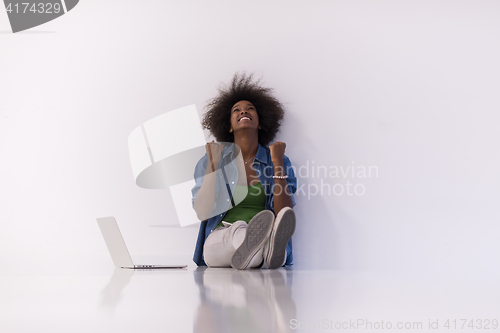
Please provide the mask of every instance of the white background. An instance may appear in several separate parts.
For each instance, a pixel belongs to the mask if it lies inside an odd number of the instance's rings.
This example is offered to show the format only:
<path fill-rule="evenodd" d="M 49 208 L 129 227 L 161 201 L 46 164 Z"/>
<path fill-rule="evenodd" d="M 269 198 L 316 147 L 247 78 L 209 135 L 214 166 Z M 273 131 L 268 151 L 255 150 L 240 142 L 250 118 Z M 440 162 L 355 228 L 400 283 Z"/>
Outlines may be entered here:
<path fill-rule="evenodd" d="M 5 11 L 0 10 L 0 270 L 5 275 L 76 274 L 90 267 L 107 267 L 112 264 L 94 218 L 115 215 L 132 254 L 190 263 L 195 243 L 197 228 L 179 228 L 169 191 L 140 189 L 134 184 L 126 141 L 130 132 L 146 120 L 180 107 L 196 103 L 201 118 L 206 101 L 216 95 L 218 83 L 229 81 L 235 72 L 245 70 L 263 78 L 263 84 L 273 88 L 288 110 L 278 139 L 287 143 L 286 153 L 296 167 L 307 165 L 378 167 L 378 178 L 323 178 L 328 184 L 363 183 L 365 195 L 307 195 L 322 179 L 298 177 L 306 193 L 296 196 L 298 224 L 294 240 L 295 267 L 315 269 L 433 272 L 457 272 L 492 277 L 500 274 L 498 143 L 500 68 L 500 2 L 494 1 L 102 1 L 82 0 L 71 12 L 53 21 L 21 33 L 12 34 Z"/>

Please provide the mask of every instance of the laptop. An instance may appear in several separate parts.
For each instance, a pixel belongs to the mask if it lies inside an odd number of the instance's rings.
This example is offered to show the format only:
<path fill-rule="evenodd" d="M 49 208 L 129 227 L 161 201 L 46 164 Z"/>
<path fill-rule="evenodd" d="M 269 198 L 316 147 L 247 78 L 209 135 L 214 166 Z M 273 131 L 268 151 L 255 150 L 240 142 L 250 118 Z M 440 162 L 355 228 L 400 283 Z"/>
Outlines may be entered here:
<path fill-rule="evenodd" d="M 98 224 L 115 266 L 120 268 L 139 269 L 171 269 L 186 268 L 188 265 L 134 265 L 116 221 L 114 217 L 103 217 L 97 219 Z"/>

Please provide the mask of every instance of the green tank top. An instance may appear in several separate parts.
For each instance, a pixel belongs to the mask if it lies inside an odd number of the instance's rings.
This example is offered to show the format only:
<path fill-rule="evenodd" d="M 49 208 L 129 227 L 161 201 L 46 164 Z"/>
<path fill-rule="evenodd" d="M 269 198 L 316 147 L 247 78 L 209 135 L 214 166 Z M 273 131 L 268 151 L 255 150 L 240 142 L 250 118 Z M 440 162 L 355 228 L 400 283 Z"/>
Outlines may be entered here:
<path fill-rule="evenodd" d="M 245 195 L 245 189 L 248 188 L 248 193 L 244 199 L 239 204 L 228 210 L 223 218 L 223 222 L 234 223 L 235 221 L 242 220 L 248 222 L 259 212 L 265 209 L 266 196 L 263 188 L 260 182 L 255 185 L 250 186 L 242 185 L 237 185 L 232 198 L 236 199 Z M 223 226 L 222 221 L 213 229 Z"/>

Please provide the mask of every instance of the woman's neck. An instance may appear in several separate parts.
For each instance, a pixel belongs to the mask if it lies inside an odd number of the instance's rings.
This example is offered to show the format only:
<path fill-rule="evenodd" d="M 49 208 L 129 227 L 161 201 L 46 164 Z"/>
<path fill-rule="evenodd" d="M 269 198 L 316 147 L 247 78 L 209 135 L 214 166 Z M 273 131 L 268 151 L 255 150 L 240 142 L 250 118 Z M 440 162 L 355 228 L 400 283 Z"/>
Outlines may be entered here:
<path fill-rule="evenodd" d="M 241 150 L 243 159 L 246 161 L 250 159 L 255 157 L 256 154 L 258 149 L 258 138 L 255 134 L 255 136 L 236 136 L 235 134 L 234 142 Z"/>

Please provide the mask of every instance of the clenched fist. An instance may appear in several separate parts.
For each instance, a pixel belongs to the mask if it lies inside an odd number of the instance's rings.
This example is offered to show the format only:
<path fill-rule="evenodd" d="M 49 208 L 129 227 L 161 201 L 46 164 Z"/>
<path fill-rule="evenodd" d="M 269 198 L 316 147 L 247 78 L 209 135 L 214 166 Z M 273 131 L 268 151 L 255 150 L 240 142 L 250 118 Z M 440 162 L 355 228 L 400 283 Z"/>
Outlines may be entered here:
<path fill-rule="evenodd" d="M 271 157 L 273 164 L 279 164 L 283 162 L 284 152 L 285 152 L 286 144 L 277 140 L 276 142 L 270 145 L 269 146 Z"/>
<path fill-rule="evenodd" d="M 213 139 L 211 142 L 206 144 L 206 151 L 209 158 L 209 164 L 207 170 L 210 169 L 211 172 L 215 171 L 215 170 L 218 166 L 223 148 L 223 144 L 215 143 Z"/>

